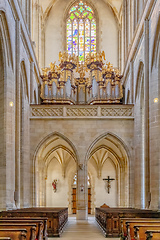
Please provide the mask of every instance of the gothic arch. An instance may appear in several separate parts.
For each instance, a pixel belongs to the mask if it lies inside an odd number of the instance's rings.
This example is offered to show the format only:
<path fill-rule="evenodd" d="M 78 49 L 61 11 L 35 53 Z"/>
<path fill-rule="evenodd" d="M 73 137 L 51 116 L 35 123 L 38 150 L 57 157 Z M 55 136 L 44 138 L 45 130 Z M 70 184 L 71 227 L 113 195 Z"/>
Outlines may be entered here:
<path fill-rule="evenodd" d="M 99 146 L 94 149 L 93 150 L 90 154 L 89 158 L 95 153 L 99 150 L 104 149 L 107 151 L 108 151 L 116 158 L 117 162 L 120 166 L 121 167 L 123 167 L 121 161 L 120 157 L 118 155 L 115 151 L 111 150 L 113 149 L 105 145 L 101 145 Z"/>
<path fill-rule="evenodd" d="M 51 1 L 45 11 L 43 15 L 44 23 L 46 22 L 51 10 L 52 10 L 52 8 L 56 2 L 56 0 L 51 0 Z"/>
<path fill-rule="evenodd" d="M 14 85 L 13 64 L 12 51 L 10 39 L 10 35 L 8 23 L 6 13 L 2 10 L 4 9 L 0 9 L 0 87 L 1 91 L 0 104 L 0 117 L 1 115 L 0 122 L 0 130 L 1 140 L 0 153 L 1 151 L 0 157 L 0 161 L 1 165 L 0 174 L 2 177 L 2 181 L 5 187 L 6 184 L 11 184 L 11 186 L 14 186 L 13 182 L 11 182 L 9 178 L 5 178 L 5 176 L 8 172 L 8 167 L 11 159 L 6 157 L 6 138 L 5 136 L 6 132 L 6 128 L 8 128 L 8 134 L 10 131 L 7 124 L 7 111 L 13 111 L 9 110 L 8 101 L 12 99 L 12 94 L 6 94 L 7 92 L 7 86 L 8 78 L 12 76 L 13 74 L 13 83 Z M 8 203 L 2 200 L 4 199 L 1 198 L 6 198 L 7 194 L 12 194 L 12 190 L 7 192 L 6 193 L 6 188 L 1 188 L 0 193 L 0 209 L 4 209 L 8 208 Z M 12 137 L 9 141 L 13 141 Z M 12 116 L 14 115 L 9 115 Z M 14 170 L 13 173 L 14 175 Z"/>
<path fill-rule="evenodd" d="M 118 143 L 123 147 L 124 151 L 126 154 L 128 165 L 129 163 L 130 155 L 128 147 L 126 145 L 123 140 L 116 135 L 110 132 L 106 132 L 108 133 L 105 133 L 96 138 L 91 144 L 88 149 L 86 154 L 85 161 L 87 162 L 89 158 L 89 156 L 95 145 L 97 143 L 102 139 L 106 138 L 107 137 L 113 137 L 117 142 Z"/>
<path fill-rule="evenodd" d="M 2 40 L 3 48 L 5 53 L 6 65 L 7 63 L 9 68 L 11 65 L 12 71 L 13 69 L 13 60 L 12 49 L 10 39 L 10 34 L 8 26 L 8 24 L 5 12 L 1 10 L 0 11 L 0 28 L 1 34 L 3 41 Z"/>
<path fill-rule="evenodd" d="M 159 13 L 158 20 L 156 26 L 155 34 L 154 36 L 154 40 L 152 52 L 151 57 L 152 55 L 151 60 L 152 60 L 151 63 L 151 72 L 152 70 L 154 65 L 158 67 L 158 57 L 160 53 L 160 15 Z"/>
<path fill-rule="evenodd" d="M 52 8 L 57 1 L 60 1 L 58 0 L 51 0 L 50 4 L 48 6 L 45 11 L 43 16 L 44 22 L 46 22 Z M 110 1 L 107 1 L 103 0 L 106 5 L 111 9 L 118 24 L 120 24 L 120 18 L 118 17 L 118 13 L 117 11 Z M 70 7 L 73 3 L 74 5 L 74 2 L 77 0 L 72 0 L 70 4 Z M 92 2 L 88 0 L 89 4 L 92 5 L 94 4 L 90 3 Z M 95 11 L 94 5 L 93 8 Z M 67 12 L 67 9 L 66 10 Z"/>
<path fill-rule="evenodd" d="M 41 140 L 37 146 L 37 147 L 34 154 L 34 162 L 36 161 L 36 157 L 38 153 L 38 152 L 40 149 L 48 140 L 53 138 L 54 137 L 59 137 L 66 141 L 71 147 L 73 150 L 75 157 L 77 160 L 77 162 L 79 162 L 79 158 L 77 150 L 73 143 L 66 137 L 62 134 L 58 132 L 54 132 L 52 133 L 51 133 Z"/>
<path fill-rule="evenodd" d="M 120 28 L 121 24 L 121 18 L 120 18 L 118 13 L 116 9 L 112 4 L 111 2 L 107 0 L 108 1 L 102 0 L 107 6 L 111 11 L 112 12 L 114 17 L 117 24 L 118 29 Z M 97 32 L 97 49 L 98 51 L 100 47 L 98 46 L 100 45 L 99 40 L 100 35 L 99 28 L 99 20 L 98 13 L 93 3 L 89 0 L 85 1 L 91 6 L 95 13 L 96 18 Z M 65 43 L 66 35 L 66 24 L 65 24 L 67 17 L 68 11 L 70 8 L 77 0 L 72 0 L 68 6 L 67 7 L 65 11 L 64 18 L 62 25 L 63 33 L 63 40 Z M 53 7 L 59 0 L 52 0 L 46 9 L 43 15 L 43 19 L 44 27 L 46 23 L 50 13 Z M 65 47 L 64 48 L 65 50 Z"/>
<path fill-rule="evenodd" d="M 21 71 L 22 83 L 24 86 L 24 92 L 27 97 L 27 98 L 29 102 L 29 91 L 28 84 L 29 86 L 28 81 L 26 69 L 25 62 L 26 61 L 22 60 L 20 66 L 21 64 Z"/>
<path fill-rule="evenodd" d="M 123 16 L 119 16 L 118 12 L 114 6 L 112 5 L 111 1 L 107 1 L 109 0 L 105 1 L 107 0 L 102 0 L 106 3 L 105 4 L 109 5 L 108 6 L 111 10 L 115 18 L 115 19 L 119 26 L 120 26 L 122 22 L 122 18 L 121 17 Z M 122 13 L 122 7 L 121 5 L 121 10 L 120 10 Z"/>
<path fill-rule="evenodd" d="M 96 150 L 100 149 L 101 147 L 105 147 L 109 153 L 111 153 L 114 157 L 114 164 L 116 167 L 117 184 L 118 194 L 117 199 L 118 197 L 118 206 L 129 206 L 129 166 L 130 154 L 128 148 L 121 138 L 120 138 L 114 134 L 109 132 L 108 132 L 101 135 L 95 139 L 88 149 L 85 160 L 87 165 L 88 160 L 91 158 L 92 154 L 96 152 Z"/>
<path fill-rule="evenodd" d="M 91 5 L 91 7 L 94 11 L 95 13 L 96 21 L 99 22 L 98 12 L 97 11 L 94 5 L 91 1 L 87 0 L 84 1 L 87 3 L 90 7 Z M 64 17 L 64 21 L 65 21 L 68 15 L 68 12 L 73 5 L 78 1 L 76 0 L 72 1 L 71 1 L 67 7 L 65 11 Z"/>
<path fill-rule="evenodd" d="M 66 172 L 66 170 L 70 163 L 68 162 L 71 160 L 75 162 L 74 164 L 75 168 L 77 168 L 78 156 L 76 148 L 70 140 L 59 132 L 53 132 L 41 140 L 36 149 L 35 152 L 33 160 L 33 164 L 34 180 L 33 184 L 34 186 L 35 200 L 35 204 L 38 205 L 46 205 L 46 199 L 45 190 L 46 192 L 45 183 L 45 179 L 47 179 L 46 175 L 47 173 L 48 165 L 52 160 L 53 159 L 59 157 L 59 161 L 58 161 L 60 165 L 62 170 L 62 174 L 63 178 L 65 178 Z M 63 158 L 61 158 L 63 154 L 68 157 L 61 159 Z M 39 194 L 42 193 L 43 191 L 43 194 Z M 61 156 L 59 155 L 62 154 Z"/>
<path fill-rule="evenodd" d="M 2 179 L 4 178 L 6 170 L 5 167 L 6 163 L 5 160 L 6 160 L 4 156 L 5 156 L 5 141 L 4 143 L 5 136 L 4 138 L 5 132 L 4 133 L 5 125 L 5 121 L 4 123 L 5 115 L 5 102 L 4 95 L 5 85 L 4 87 L 5 71 L 6 67 L 5 56 L 3 45 L 3 39 L 0 37 L 0 87 L 1 91 L 0 106 L 0 117 L 1 115 L 0 122 L 0 134 L 2 141 L 1 139 L 0 152 L 1 152 L 0 157 L 0 165 L 1 163 L 0 174 Z M 1 209 L 5 209 L 6 208 L 5 203 L 4 204 L 2 198 L 4 198 L 5 194 L 5 190 L 6 189 L 2 188 L 0 190 L 0 207 Z M 0 35 L 1 37 L 2 36 L 1 33 L 1 28 L 0 30 Z"/>

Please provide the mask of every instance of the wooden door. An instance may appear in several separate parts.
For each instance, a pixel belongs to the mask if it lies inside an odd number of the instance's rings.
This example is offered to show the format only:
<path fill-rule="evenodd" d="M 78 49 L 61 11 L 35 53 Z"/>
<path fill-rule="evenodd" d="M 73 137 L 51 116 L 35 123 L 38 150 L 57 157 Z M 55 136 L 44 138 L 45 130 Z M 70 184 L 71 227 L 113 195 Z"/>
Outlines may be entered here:
<path fill-rule="evenodd" d="M 88 214 L 91 214 L 91 188 L 88 188 Z"/>
<path fill-rule="evenodd" d="M 75 214 L 76 214 L 76 188 L 73 188 L 72 191 L 72 213 Z"/>
<path fill-rule="evenodd" d="M 72 213 L 75 214 L 76 214 L 76 188 L 73 188 L 72 191 Z M 91 188 L 88 188 L 88 214 L 91 214 Z"/>

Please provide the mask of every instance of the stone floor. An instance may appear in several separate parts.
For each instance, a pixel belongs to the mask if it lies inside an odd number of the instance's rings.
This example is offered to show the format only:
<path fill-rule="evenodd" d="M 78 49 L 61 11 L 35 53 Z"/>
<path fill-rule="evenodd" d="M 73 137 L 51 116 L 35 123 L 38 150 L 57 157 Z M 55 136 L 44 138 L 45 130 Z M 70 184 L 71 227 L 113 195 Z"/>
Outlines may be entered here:
<path fill-rule="evenodd" d="M 103 234 L 101 230 L 99 228 L 95 220 L 95 218 L 90 216 L 88 219 L 89 220 L 79 220 L 77 221 L 75 216 L 70 216 L 72 217 L 69 217 L 68 223 L 64 231 L 61 236 L 61 238 L 49 238 L 49 240 L 58 240 L 62 239 L 69 240 L 79 240 L 86 239 L 99 240 L 103 239 L 104 240 L 106 239 Z M 107 240 L 119 240 L 119 238 L 107 238 Z"/>

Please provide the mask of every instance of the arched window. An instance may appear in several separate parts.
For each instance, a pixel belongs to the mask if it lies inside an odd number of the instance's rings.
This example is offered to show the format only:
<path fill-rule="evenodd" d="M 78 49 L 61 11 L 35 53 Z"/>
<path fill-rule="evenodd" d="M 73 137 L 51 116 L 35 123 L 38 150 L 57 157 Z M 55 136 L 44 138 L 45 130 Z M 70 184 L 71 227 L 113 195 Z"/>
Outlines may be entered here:
<path fill-rule="evenodd" d="M 67 30 L 67 52 L 72 55 L 73 53 L 79 56 L 79 61 L 84 61 L 87 55 L 89 55 L 92 53 L 96 53 L 96 21 L 95 14 L 91 7 L 84 1 L 79 1 L 73 5 L 69 11 L 67 21 L 66 32 Z"/>

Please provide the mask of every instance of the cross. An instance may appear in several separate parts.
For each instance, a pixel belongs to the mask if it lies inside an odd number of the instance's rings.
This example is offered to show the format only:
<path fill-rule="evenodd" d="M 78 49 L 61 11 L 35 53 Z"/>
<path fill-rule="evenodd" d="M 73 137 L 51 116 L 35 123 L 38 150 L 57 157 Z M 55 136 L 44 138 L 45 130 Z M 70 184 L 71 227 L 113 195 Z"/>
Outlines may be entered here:
<path fill-rule="evenodd" d="M 110 182 L 116 179 L 112 178 L 111 179 L 109 175 L 108 178 L 105 178 L 102 180 L 107 181 L 108 195 L 110 193 L 110 189 L 111 187 Z"/>

